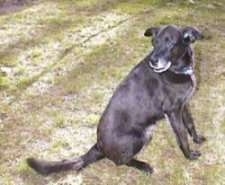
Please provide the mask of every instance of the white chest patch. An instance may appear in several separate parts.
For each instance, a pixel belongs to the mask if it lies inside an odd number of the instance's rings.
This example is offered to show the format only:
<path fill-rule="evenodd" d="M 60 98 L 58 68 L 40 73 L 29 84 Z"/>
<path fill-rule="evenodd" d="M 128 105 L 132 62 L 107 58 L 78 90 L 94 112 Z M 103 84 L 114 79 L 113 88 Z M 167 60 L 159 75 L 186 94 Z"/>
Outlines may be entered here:
<path fill-rule="evenodd" d="M 149 125 L 151 126 L 147 127 L 145 131 L 145 136 L 144 134 L 145 138 L 145 145 L 148 144 L 151 139 L 152 139 L 153 133 L 155 131 L 156 127 L 155 123 L 154 125 Z"/>

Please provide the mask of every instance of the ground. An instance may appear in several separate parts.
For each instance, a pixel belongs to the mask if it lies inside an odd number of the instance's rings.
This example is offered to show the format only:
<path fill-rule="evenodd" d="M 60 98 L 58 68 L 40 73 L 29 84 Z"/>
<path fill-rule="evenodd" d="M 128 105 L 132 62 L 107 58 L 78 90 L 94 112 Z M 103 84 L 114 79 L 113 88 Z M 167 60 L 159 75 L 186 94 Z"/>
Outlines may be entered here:
<path fill-rule="evenodd" d="M 32 1 L 0 0 L 0 106 L 0 185 L 124 185 L 128 184 L 141 185 L 225 185 L 225 74 L 225 41 L 225 0 L 214 1 L 206 0 L 187 1 L 171 0 L 71 0 L 44 0 Z M 69 158 L 78 156 L 84 153 L 95 143 L 98 120 L 114 90 L 120 82 L 135 65 L 149 53 L 152 48 L 150 40 L 142 35 L 147 27 L 174 24 L 181 26 L 190 25 L 199 28 L 205 34 L 205 39 L 195 44 L 196 58 L 195 72 L 198 80 L 198 89 L 191 102 L 191 108 L 198 130 L 207 137 L 207 142 L 201 146 L 195 145 L 190 140 L 192 148 L 200 150 L 202 154 L 201 158 L 194 162 L 186 160 L 177 146 L 175 138 L 171 128 L 164 120 L 160 122 L 150 145 L 137 156 L 139 158 L 148 162 L 154 167 L 155 171 L 150 177 L 139 171 L 125 166 L 117 167 L 109 160 L 105 159 L 88 167 L 79 173 L 73 171 L 45 177 L 39 175 L 26 166 L 25 159 L 32 156 L 52 160 Z"/>

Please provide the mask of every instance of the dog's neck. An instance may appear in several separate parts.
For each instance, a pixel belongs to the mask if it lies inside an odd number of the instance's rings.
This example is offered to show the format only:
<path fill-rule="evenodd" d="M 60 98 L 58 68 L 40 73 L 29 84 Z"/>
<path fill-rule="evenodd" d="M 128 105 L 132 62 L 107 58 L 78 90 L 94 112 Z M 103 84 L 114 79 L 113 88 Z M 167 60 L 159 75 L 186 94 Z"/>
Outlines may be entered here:
<path fill-rule="evenodd" d="M 193 79 L 195 79 L 194 68 L 194 58 L 193 51 L 191 47 L 187 47 L 185 51 L 178 60 L 182 61 L 182 60 L 187 62 L 184 63 L 189 63 L 189 65 L 182 68 L 178 69 L 172 67 L 168 69 L 168 70 L 161 74 L 161 75 L 166 76 L 165 80 L 171 81 L 175 83 L 181 83 L 192 82 L 192 86 L 196 86 L 196 80 Z"/>
<path fill-rule="evenodd" d="M 189 60 L 190 65 L 184 67 L 179 69 L 173 68 L 172 67 L 168 70 L 178 75 L 186 75 L 190 76 L 194 75 L 194 58 L 193 51 L 191 47 L 187 47 L 185 50 L 185 51 L 178 60 L 180 61 L 185 60 Z"/>

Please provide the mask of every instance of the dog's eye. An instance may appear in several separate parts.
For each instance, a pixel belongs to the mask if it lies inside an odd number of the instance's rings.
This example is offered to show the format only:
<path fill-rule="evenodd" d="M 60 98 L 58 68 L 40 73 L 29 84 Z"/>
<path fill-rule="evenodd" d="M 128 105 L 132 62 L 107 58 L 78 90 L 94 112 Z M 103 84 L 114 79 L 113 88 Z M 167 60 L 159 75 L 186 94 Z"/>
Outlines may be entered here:
<path fill-rule="evenodd" d="M 165 37 L 165 42 L 169 42 L 170 38 L 169 40 L 169 37 Z"/>

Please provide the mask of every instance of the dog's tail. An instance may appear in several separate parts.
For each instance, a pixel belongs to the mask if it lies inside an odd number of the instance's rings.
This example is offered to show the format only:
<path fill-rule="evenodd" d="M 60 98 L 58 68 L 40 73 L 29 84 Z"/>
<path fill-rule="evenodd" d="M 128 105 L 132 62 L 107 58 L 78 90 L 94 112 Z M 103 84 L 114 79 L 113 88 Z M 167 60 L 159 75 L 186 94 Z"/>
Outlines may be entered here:
<path fill-rule="evenodd" d="M 50 161 L 39 160 L 32 158 L 28 158 L 27 161 L 28 165 L 32 168 L 37 172 L 43 175 L 48 175 L 51 173 L 69 170 L 73 169 L 77 171 L 78 171 L 83 168 L 82 167 L 84 162 L 81 157 L 75 160 L 70 160 L 54 161 L 56 162 Z"/>
<path fill-rule="evenodd" d="M 80 157 L 76 159 L 69 160 L 55 161 L 49 161 L 39 160 L 32 158 L 28 158 L 27 160 L 27 164 L 33 169 L 37 172 L 43 175 L 48 175 L 52 173 L 55 173 L 63 171 L 72 170 L 79 171 L 81 170 L 88 165 L 94 162 L 103 158 L 104 158 L 104 156 L 102 152 L 98 147 L 96 143 L 87 153 Z"/>

